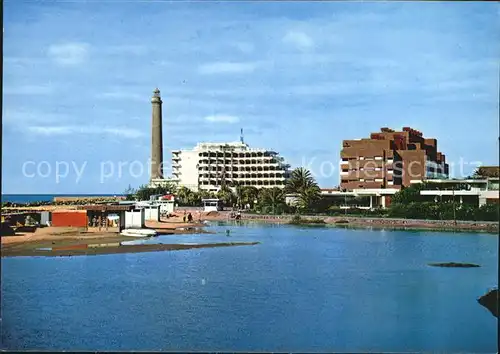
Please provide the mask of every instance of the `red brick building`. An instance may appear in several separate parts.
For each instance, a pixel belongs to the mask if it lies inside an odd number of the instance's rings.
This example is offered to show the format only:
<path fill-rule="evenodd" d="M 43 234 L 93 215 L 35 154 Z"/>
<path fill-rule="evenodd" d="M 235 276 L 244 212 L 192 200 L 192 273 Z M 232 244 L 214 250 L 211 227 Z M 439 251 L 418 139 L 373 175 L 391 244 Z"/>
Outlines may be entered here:
<path fill-rule="evenodd" d="M 392 188 L 397 189 L 408 186 L 412 183 L 431 178 L 448 178 L 449 172 L 448 164 L 446 164 L 445 155 L 437 150 L 437 140 L 432 138 L 424 138 L 422 133 L 409 127 L 404 127 L 401 132 L 386 128 L 382 128 L 380 132 L 372 133 L 369 138 L 353 140 L 344 140 L 341 152 L 340 187 L 347 190 L 360 189 L 369 189 Z"/>

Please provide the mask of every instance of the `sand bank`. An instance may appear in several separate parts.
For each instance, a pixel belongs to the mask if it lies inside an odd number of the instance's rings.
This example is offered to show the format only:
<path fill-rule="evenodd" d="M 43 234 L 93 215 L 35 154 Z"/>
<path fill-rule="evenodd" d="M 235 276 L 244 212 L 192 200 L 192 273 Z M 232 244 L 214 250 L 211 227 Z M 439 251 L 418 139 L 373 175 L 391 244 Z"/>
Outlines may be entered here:
<path fill-rule="evenodd" d="M 103 255 L 108 254 L 131 253 L 183 250 L 191 249 L 223 247 L 238 246 L 247 246 L 259 244 L 257 242 L 206 243 L 192 244 L 156 244 L 134 245 L 120 245 L 120 242 L 116 242 L 118 238 L 102 240 L 98 242 L 104 242 L 97 245 L 94 243 L 88 243 L 66 244 L 59 242 L 51 247 L 44 247 L 46 244 L 39 243 L 28 247 L 13 247 L 2 249 L 2 257 L 35 256 L 49 257 L 66 256 Z M 130 241 L 130 237 L 126 240 Z"/>

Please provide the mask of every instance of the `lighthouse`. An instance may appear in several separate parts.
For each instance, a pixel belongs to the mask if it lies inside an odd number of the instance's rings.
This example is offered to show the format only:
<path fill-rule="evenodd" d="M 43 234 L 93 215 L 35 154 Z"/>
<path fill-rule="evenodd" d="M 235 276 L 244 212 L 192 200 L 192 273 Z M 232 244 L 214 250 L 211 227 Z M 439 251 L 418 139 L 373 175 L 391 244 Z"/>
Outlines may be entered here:
<path fill-rule="evenodd" d="M 162 102 L 160 94 L 160 90 L 156 88 L 153 93 L 151 101 L 152 105 L 152 139 L 151 162 L 151 180 L 156 179 L 163 179 L 163 153 L 162 130 Z"/>

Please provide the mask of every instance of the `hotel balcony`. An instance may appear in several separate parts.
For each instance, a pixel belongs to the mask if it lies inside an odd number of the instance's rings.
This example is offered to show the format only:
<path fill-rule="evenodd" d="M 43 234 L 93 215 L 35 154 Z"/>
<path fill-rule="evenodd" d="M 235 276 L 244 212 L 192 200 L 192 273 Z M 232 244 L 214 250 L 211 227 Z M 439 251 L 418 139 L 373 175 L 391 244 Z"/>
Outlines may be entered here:
<path fill-rule="evenodd" d="M 384 178 L 386 173 L 382 170 L 363 170 L 361 171 L 349 171 L 347 175 L 346 175 L 349 180 L 367 179 Z"/>

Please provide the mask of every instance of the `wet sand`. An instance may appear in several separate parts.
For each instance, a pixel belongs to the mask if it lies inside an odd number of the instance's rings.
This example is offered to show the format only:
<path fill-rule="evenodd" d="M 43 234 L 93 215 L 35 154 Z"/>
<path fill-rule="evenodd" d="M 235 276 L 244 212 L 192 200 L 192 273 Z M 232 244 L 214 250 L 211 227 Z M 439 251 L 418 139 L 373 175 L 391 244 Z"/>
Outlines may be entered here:
<path fill-rule="evenodd" d="M 98 228 L 45 227 L 37 228 L 35 232 L 19 233 L 13 236 L 1 236 L 2 257 L 25 256 L 67 256 L 113 254 L 118 253 L 133 253 L 159 251 L 180 250 L 198 248 L 223 247 L 233 246 L 252 245 L 257 244 L 244 242 L 234 243 L 205 243 L 201 242 L 197 244 L 157 244 L 135 245 L 120 245 L 124 241 L 133 241 L 147 239 L 147 237 L 141 238 L 121 236 L 117 228 Z M 214 233 L 203 229 L 204 223 L 188 223 L 182 222 L 182 218 L 171 218 L 160 222 L 146 221 L 146 227 L 157 230 L 159 235 L 172 235 Z"/>
<path fill-rule="evenodd" d="M 37 256 L 47 257 L 68 256 L 103 255 L 109 254 L 130 253 L 152 252 L 181 250 L 205 248 L 240 246 L 249 246 L 259 244 L 259 242 L 243 242 L 221 243 L 178 244 L 157 244 L 135 245 L 119 245 L 117 238 L 113 238 L 109 244 L 114 246 L 106 246 L 104 238 L 98 242 L 104 247 L 89 247 L 93 243 L 88 244 L 76 243 L 71 244 L 58 242 L 56 245 L 39 243 L 28 245 L 24 244 L 18 247 L 11 247 L 2 249 L 2 257 Z M 39 250 L 39 248 L 52 247 L 52 250 Z M 131 241 L 129 237 L 126 241 Z M 57 247 L 61 249 L 53 249 Z"/>
<path fill-rule="evenodd" d="M 84 240 L 99 239 L 118 236 L 118 228 L 108 228 L 108 230 L 95 228 L 82 229 L 70 227 L 44 227 L 42 228 L 37 228 L 35 232 L 20 232 L 13 236 L 2 236 L 1 239 L 2 249 L 10 245 L 49 241 Z"/>

